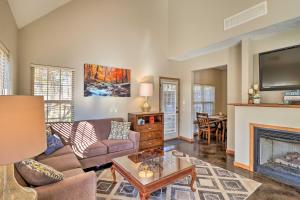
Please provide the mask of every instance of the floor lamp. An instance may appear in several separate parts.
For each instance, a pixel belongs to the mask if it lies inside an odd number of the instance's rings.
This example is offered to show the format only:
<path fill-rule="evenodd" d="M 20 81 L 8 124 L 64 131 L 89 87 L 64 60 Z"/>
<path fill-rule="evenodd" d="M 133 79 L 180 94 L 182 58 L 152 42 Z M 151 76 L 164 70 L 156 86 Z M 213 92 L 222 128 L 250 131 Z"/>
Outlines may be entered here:
<path fill-rule="evenodd" d="M 44 102 L 43 97 L 33 96 L 0 96 L 0 200 L 28 200 L 37 199 L 37 194 L 33 189 L 20 186 L 15 179 L 14 174 L 14 163 L 18 162 L 25 159 L 31 158 L 43 152 L 46 148 L 46 141 L 44 107 Z"/>

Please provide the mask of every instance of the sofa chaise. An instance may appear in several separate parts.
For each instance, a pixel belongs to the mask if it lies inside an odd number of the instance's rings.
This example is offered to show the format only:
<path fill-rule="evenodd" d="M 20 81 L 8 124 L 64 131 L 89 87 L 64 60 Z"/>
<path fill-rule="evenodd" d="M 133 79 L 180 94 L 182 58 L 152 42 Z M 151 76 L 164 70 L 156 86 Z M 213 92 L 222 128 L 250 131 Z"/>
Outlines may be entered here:
<path fill-rule="evenodd" d="M 57 134 L 62 139 L 64 146 L 50 155 L 41 154 L 34 159 L 38 161 L 50 166 L 64 174 L 64 180 L 51 184 L 34 188 L 37 192 L 38 196 L 38 200 L 67 200 L 71 199 L 82 200 L 92 200 L 96 199 L 96 175 L 94 171 L 84 172 L 83 169 L 109 163 L 113 158 L 129 154 L 138 151 L 139 145 L 139 133 L 130 131 L 128 140 L 108 140 L 112 120 L 117 121 L 123 121 L 123 118 L 111 118 L 109 119 L 79 121 L 72 123 L 63 122 L 59 123 L 51 123 L 50 126 L 52 134 Z M 29 186 L 19 173 L 18 170 L 15 170 L 15 176 L 20 185 L 27 187 Z"/>

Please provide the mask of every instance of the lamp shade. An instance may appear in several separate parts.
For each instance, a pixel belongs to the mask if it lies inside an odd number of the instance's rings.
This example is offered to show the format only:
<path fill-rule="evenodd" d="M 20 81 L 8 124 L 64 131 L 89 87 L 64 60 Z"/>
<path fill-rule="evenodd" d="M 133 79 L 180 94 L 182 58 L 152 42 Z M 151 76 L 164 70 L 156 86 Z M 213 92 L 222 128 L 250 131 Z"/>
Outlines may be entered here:
<path fill-rule="evenodd" d="M 45 150 L 47 145 L 46 142 L 44 107 L 44 102 L 43 97 L 39 96 L 0 96 L 0 165 L 5 165 L 17 162 L 25 159 L 34 157 Z"/>
<path fill-rule="evenodd" d="M 140 90 L 139 92 L 140 96 L 148 97 L 153 95 L 153 84 L 151 83 L 141 83 L 140 86 Z"/>

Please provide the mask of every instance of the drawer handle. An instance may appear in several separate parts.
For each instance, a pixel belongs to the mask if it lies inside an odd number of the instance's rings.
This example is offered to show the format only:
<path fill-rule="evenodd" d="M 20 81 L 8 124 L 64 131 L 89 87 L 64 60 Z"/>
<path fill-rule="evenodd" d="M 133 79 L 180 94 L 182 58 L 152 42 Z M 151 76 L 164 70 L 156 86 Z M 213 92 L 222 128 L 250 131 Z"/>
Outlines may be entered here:
<path fill-rule="evenodd" d="M 150 130 L 153 129 L 149 127 L 148 129 Z"/>

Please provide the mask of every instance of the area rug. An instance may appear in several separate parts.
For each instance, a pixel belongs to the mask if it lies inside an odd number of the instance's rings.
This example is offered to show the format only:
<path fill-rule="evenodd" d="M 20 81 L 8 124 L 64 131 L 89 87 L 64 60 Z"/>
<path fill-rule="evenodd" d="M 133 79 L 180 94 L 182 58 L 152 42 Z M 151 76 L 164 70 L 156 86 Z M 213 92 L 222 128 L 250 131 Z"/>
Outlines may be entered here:
<path fill-rule="evenodd" d="M 182 159 L 185 159 L 194 164 L 195 164 L 197 176 L 194 187 L 196 188 L 196 192 L 192 192 L 189 185 L 190 181 L 190 177 L 187 177 L 157 191 L 152 193 L 150 199 L 153 200 L 243 200 L 248 198 L 262 183 L 257 182 L 211 164 L 190 156 L 183 154 Z M 97 200 L 124 200 L 139 199 L 139 192 L 120 175 L 116 173 L 117 178 L 117 182 L 113 184 L 110 168 L 97 172 L 98 177 L 97 180 Z"/>

